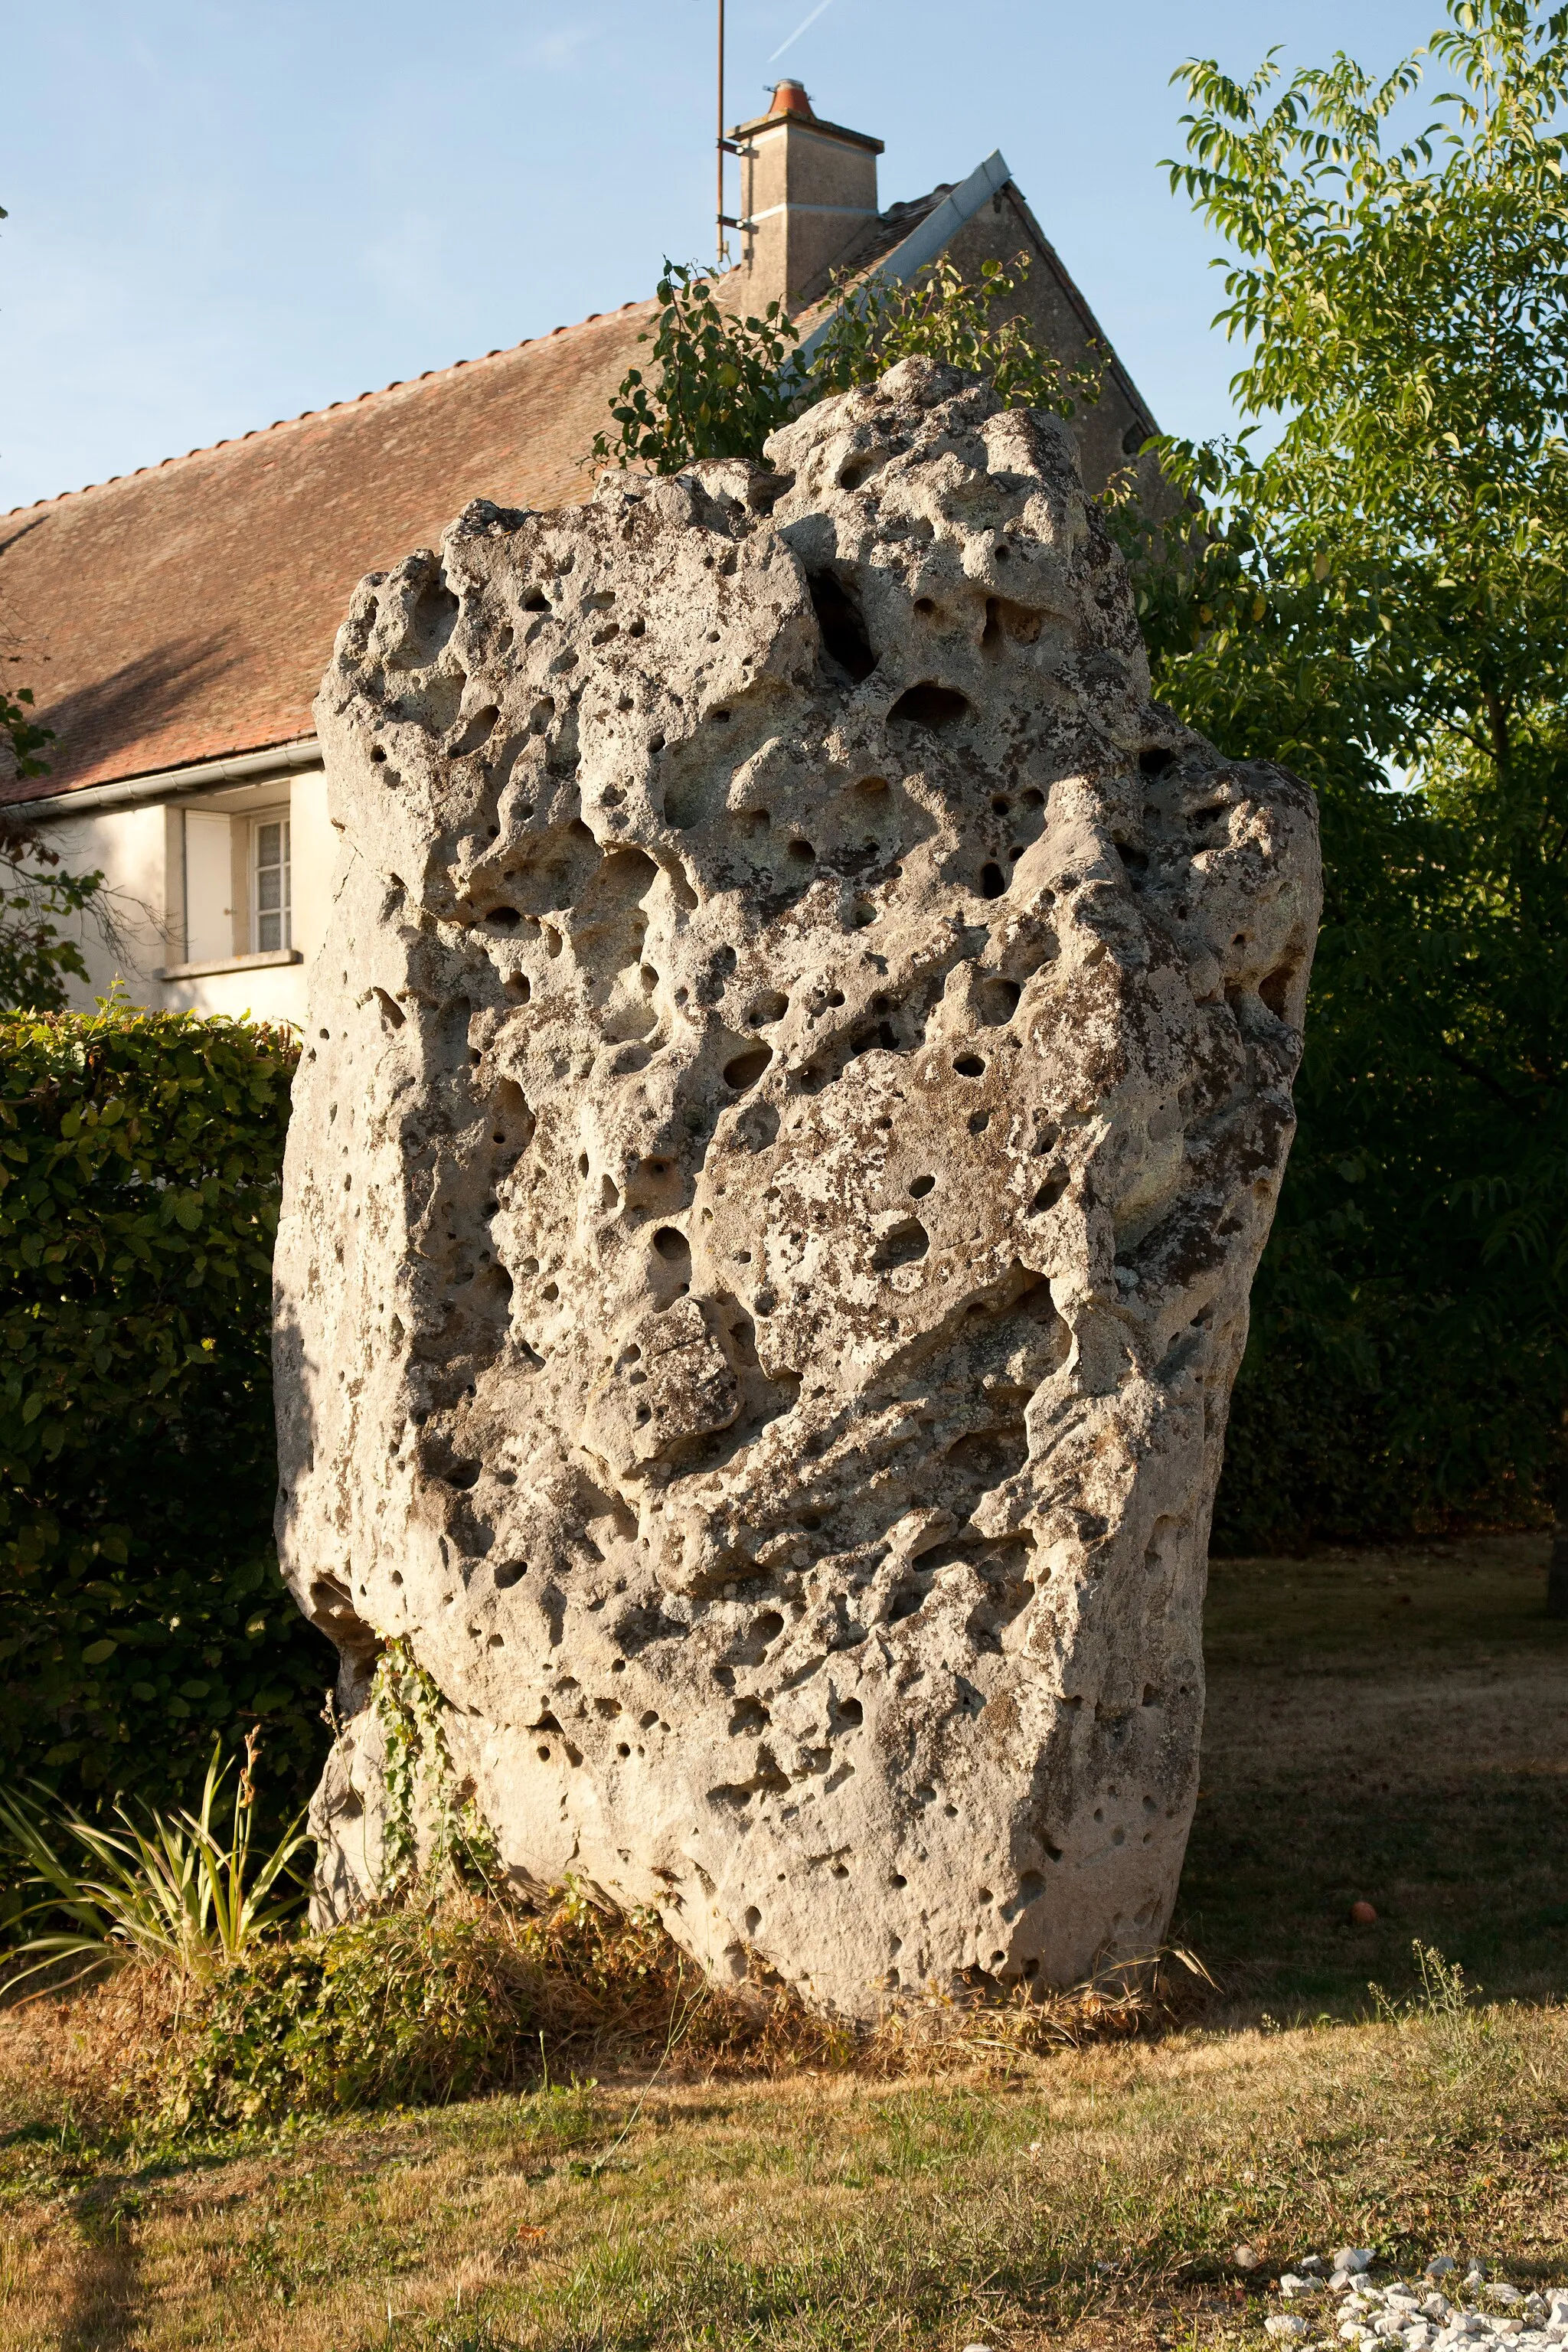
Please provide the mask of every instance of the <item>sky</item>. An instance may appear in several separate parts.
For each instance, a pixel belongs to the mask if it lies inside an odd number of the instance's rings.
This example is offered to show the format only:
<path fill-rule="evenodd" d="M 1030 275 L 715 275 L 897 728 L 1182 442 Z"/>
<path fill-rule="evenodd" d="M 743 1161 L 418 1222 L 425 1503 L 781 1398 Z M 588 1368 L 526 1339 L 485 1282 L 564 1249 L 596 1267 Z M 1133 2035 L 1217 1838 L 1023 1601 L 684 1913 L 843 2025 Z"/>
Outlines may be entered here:
<path fill-rule="evenodd" d="M 0 512 L 522 339 L 650 292 L 662 259 L 712 251 L 715 0 L 53 0 L 8 22 L 0 222 Z M 882 203 L 961 178 L 996 147 L 1164 428 L 1198 436 L 1224 429 L 1237 354 L 1209 325 L 1221 299 L 1212 236 L 1160 167 L 1182 144 L 1173 68 L 1194 53 L 1245 75 L 1278 43 L 1289 66 L 1319 62 L 1342 46 L 1376 71 L 1426 38 L 1444 11 L 1432 0 L 729 0 L 728 119 L 759 113 L 778 74 L 803 79 L 820 115 L 883 138 Z"/>

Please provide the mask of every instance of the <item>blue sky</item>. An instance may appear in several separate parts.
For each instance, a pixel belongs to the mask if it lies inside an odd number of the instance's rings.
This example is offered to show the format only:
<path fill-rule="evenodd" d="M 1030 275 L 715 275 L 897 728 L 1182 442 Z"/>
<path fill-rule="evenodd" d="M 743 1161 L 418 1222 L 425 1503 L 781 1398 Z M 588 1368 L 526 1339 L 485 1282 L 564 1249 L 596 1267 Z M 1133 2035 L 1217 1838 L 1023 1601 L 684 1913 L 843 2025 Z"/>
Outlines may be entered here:
<path fill-rule="evenodd" d="M 0 224 L 0 511 L 565 323 L 649 291 L 663 254 L 707 256 L 711 242 L 714 0 L 52 0 L 9 21 Z M 1381 70 L 1442 19 L 1441 0 L 832 0 L 772 67 L 768 65 L 815 0 L 730 0 L 729 117 L 759 111 L 770 76 L 795 72 L 824 115 L 884 138 L 883 203 L 963 175 L 996 146 L 1166 428 L 1194 434 L 1223 428 L 1235 356 L 1207 324 L 1220 300 L 1210 238 L 1158 168 L 1181 142 L 1172 68 L 1194 52 L 1246 73 L 1275 42 L 1298 64 L 1344 47 Z"/>

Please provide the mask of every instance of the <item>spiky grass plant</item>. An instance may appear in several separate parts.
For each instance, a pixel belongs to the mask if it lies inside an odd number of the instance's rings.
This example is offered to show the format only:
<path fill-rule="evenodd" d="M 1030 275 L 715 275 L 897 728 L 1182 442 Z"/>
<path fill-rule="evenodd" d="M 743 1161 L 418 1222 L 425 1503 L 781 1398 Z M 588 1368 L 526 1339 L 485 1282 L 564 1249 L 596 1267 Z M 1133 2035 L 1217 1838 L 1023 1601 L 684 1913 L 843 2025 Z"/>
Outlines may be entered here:
<path fill-rule="evenodd" d="M 60 1921 L 16 1948 L 13 1958 L 28 1964 L 8 1979 L 8 1989 L 73 1960 L 80 1964 L 67 1982 L 132 1959 L 164 1964 L 186 1978 L 250 1956 L 261 1939 L 285 1924 L 303 1900 L 304 1882 L 290 1865 L 309 1838 L 299 1814 L 265 1855 L 252 1857 L 258 1733 L 247 1737 L 226 1829 L 220 1831 L 222 1791 L 233 1767 L 216 1739 L 197 1810 L 136 1816 L 121 1803 L 113 1808 L 118 1829 L 89 1821 L 69 1806 L 0 1792 L 0 1832 L 22 1864 L 24 1887 L 43 1889 L 19 1916 Z"/>

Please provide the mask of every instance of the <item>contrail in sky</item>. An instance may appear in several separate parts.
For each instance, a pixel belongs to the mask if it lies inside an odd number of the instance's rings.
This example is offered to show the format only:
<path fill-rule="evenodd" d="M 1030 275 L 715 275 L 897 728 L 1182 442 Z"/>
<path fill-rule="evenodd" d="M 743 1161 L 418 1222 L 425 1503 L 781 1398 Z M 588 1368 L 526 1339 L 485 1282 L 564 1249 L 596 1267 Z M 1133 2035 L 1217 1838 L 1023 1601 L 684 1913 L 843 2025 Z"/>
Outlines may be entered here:
<path fill-rule="evenodd" d="M 831 4 L 831 0 L 818 0 L 818 4 L 780 47 L 773 51 L 767 61 L 771 65 L 807 29 L 815 23 Z"/>

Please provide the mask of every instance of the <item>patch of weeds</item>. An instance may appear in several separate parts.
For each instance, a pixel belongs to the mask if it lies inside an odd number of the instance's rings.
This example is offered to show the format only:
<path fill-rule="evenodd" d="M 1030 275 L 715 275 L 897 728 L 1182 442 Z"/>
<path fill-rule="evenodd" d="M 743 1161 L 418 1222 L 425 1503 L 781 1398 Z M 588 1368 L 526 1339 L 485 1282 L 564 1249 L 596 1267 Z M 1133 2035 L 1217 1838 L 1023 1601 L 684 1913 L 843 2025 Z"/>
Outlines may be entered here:
<path fill-rule="evenodd" d="M 177 2061 L 163 2118 L 172 2126 L 244 2126 L 304 2115 L 465 2099 L 485 2091 L 514 2089 L 545 2065 L 550 2045 L 619 2023 L 646 2031 L 668 2004 L 674 1950 L 652 1916 L 605 1915 L 571 1889 L 549 1917 L 529 1917 L 472 1898 L 379 1909 L 332 1931 L 267 1948 L 204 1988 L 195 2011 L 195 2030 Z"/>
<path fill-rule="evenodd" d="M 246 2123 L 298 2110 L 330 2110 L 464 2095 L 513 2074 L 518 2047 L 532 2021 L 531 1990 L 523 1971 L 509 1967 L 481 1920 L 410 1910 L 374 1915 L 331 1933 L 278 1948 L 226 1974 L 207 1992 L 193 2047 L 184 2055 L 167 2112 L 174 2122 Z"/>

